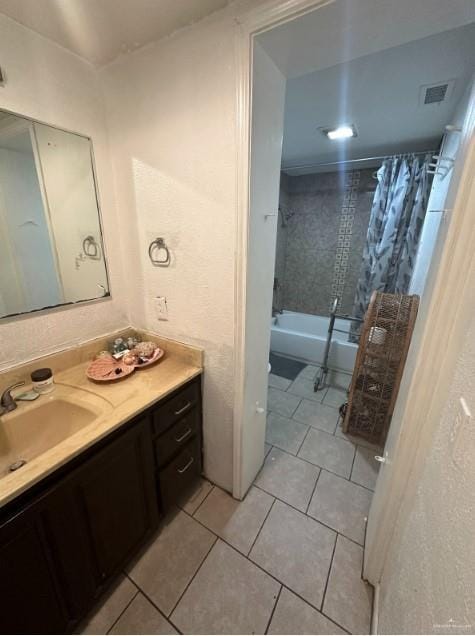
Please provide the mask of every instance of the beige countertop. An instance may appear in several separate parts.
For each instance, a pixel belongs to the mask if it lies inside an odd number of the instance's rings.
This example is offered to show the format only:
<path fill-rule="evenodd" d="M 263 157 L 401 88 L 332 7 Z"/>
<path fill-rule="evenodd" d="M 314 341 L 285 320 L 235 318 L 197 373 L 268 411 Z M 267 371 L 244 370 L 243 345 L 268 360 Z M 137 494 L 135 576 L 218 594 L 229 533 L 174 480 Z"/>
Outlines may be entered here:
<path fill-rule="evenodd" d="M 29 461 L 19 470 L 0 476 L 0 507 L 16 497 L 142 411 L 160 400 L 202 372 L 202 351 L 177 342 L 160 338 L 148 333 L 148 337 L 156 341 L 165 351 L 165 356 L 156 364 L 148 368 L 136 370 L 132 375 L 112 383 L 94 383 L 87 378 L 85 372 L 91 357 L 91 352 L 101 350 L 103 342 L 99 340 L 67 352 L 62 352 L 9 371 L 0 375 L 0 390 L 19 378 L 26 378 L 31 369 L 49 365 L 54 371 L 56 387 L 55 392 L 40 397 L 33 403 L 19 402 L 15 413 L 20 413 L 20 409 L 31 409 L 55 394 L 60 398 L 69 399 L 72 403 L 78 394 L 83 404 L 91 403 L 96 408 L 99 403 L 103 405 L 102 412 L 94 421 Z M 2 428 L 2 417 L 0 417 L 0 453 L 4 453 L 9 441 L 1 438 L 6 435 Z M 73 365 L 68 367 L 68 359 Z"/>

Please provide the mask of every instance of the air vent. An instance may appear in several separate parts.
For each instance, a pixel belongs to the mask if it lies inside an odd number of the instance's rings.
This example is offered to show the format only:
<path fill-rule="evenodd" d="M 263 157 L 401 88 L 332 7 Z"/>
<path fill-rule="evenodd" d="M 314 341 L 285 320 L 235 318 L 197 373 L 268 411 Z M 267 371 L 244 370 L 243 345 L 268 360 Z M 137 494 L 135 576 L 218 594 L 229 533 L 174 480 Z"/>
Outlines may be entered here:
<path fill-rule="evenodd" d="M 419 101 L 421 106 L 436 104 L 440 104 L 448 101 L 451 97 L 454 83 L 454 80 L 450 80 L 446 81 L 440 82 L 434 84 L 421 86 L 420 91 L 420 97 Z"/>
<path fill-rule="evenodd" d="M 436 86 L 426 89 L 424 99 L 424 104 L 428 104 L 437 103 L 444 101 L 448 88 L 448 84 L 444 84 Z"/>

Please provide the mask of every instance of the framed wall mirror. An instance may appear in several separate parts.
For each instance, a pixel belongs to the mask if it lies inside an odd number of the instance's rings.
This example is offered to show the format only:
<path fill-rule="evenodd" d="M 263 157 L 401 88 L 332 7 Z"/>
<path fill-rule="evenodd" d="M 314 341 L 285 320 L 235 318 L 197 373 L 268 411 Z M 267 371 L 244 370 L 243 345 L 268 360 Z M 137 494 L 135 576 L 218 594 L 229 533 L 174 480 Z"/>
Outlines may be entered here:
<path fill-rule="evenodd" d="M 103 241 L 91 142 L 89 138 L 0 110 L 0 318 L 6 318 L 41 310 L 103 298 L 110 295 L 107 267 Z"/>

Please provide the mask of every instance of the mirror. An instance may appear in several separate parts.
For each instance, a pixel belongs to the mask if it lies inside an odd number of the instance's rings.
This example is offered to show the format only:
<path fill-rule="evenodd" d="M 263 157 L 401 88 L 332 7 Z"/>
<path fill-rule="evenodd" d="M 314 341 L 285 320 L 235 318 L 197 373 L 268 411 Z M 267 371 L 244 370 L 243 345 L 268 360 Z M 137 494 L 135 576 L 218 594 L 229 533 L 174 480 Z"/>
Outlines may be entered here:
<path fill-rule="evenodd" d="M 109 296 L 109 285 L 103 244 L 92 153 L 92 144 L 89 138 L 2 111 L 0 111 L 0 318 Z"/>

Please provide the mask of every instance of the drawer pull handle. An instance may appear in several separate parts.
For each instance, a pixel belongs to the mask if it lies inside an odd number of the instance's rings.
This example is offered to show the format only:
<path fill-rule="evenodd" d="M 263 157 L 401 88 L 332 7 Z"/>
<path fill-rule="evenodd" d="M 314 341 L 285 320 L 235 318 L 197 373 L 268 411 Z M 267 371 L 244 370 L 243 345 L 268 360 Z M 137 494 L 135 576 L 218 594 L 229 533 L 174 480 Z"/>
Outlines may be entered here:
<path fill-rule="evenodd" d="M 179 437 L 175 437 L 175 441 L 178 443 L 182 441 L 186 438 L 192 433 L 192 429 L 190 427 L 188 430 Z"/>
<path fill-rule="evenodd" d="M 191 405 L 192 404 L 188 401 L 182 408 L 177 411 L 175 411 L 175 416 L 177 416 L 181 414 L 187 410 Z"/>
<path fill-rule="evenodd" d="M 187 464 L 182 468 L 177 470 L 177 471 L 179 474 L 183 474 L 193 463 L 195 458 L 191 457 Z"/>

